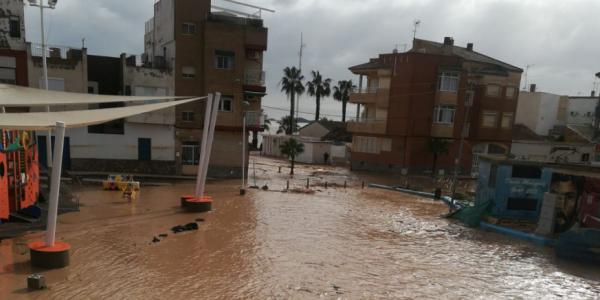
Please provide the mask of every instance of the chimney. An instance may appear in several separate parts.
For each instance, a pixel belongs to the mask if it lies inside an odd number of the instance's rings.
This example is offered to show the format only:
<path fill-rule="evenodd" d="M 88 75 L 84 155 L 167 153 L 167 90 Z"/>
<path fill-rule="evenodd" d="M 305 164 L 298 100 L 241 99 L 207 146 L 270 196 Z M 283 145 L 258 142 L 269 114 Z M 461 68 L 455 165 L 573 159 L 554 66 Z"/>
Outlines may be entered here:
<path fill-rule="evenodd" d="M 444 40 L 444 45 L 454 46 L 452 45 L 454 45 L 454 41 L 452 37 L 445 37 Z"/>
<path fill-rule="evenodd" d="M 591 98 L 594 98 L 595 96 L 595 92 L 593 89 L 591 92 Z"/>
<path fill-rule="evenodd" d="M 467 50 L 468 51 L 473 52 L 473 43 L 468 43 L 466 48 Z"/>

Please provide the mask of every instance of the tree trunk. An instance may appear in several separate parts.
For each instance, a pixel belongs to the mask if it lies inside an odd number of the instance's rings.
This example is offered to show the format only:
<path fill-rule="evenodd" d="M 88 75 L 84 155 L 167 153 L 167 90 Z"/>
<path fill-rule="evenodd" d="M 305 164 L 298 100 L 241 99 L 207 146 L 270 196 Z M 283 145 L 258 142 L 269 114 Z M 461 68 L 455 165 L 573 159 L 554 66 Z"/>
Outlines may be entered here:
<path fill-rule="evenodd" d="M 290 96 L 290 100 L 291 104 L 290 109 L 290 117 L 289 119 L 290 123 L 286 133 L 288 135 L 292 135 L 294 131 L 293 125 L 294 123 L 294 118 L 295 100 L 295 94 L 293 91 Z"/>
<path fill-rule="evenodd" d="M 316 108 L 315 121 L 319 121 L 320 117 L 320 96 L 317 92 L 316 97 Z"/>
<path fill-rule="evenodd" d="M 290 175 L 294 175 L 295 158 L 293 155 L 291 158 L 291 168 Z"/>
<path fill-rule="evenodd" d="M 360 104 L 357 104 L 356 116 L 356 120 L 357 122 L 360 118 Z"/>
<path fill-rule="evenodd" d="M 342 122 L 345 123 L 346 119 L 346 111 L 347 101 L 345 98 L 342 102 Z"/>

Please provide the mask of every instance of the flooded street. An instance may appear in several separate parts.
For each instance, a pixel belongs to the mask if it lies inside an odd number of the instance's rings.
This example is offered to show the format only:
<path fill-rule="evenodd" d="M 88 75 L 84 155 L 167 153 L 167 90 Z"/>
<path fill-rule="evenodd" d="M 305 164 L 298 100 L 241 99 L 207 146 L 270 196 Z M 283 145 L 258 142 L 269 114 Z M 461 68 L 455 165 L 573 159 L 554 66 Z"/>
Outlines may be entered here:
<path fill-rule="evenodd" d="M 34 272 L 29 265 L 29 256 L 25 243 L 43 238 L 42 232 L 0 242 L 0 299 L 158 299 L 267 299 L 282 299 L 473 298 L 547 298 L 592 299 L 600 297 L 600 268 L 555 259 L 552 249 L 539 247 L 503 236 L 471 229 L 439 217 L 448 210 L 444 204 L 385 190 L 361 189 L 360 181 L 343 168 L 320 168 L 300 165 L 290 188 L 302 188 L 309 174 L 314 182 L 328 182 L 328 186 L 312 187 L 314 194 L 284 192 L 287 168 L 277 174 L 278 161 L 260 158 L 257 164 L 257 185 L 269 184 L 270 191 L 249 190 L 245 197 L 238 195 L 239 181 L 219 181 L 208 184 L 208 193 L 215 199 L 212 212 L 205 214 L 183 213 L 179 207 L 179 196 L 193 191 L 193 184 L 153 187 L 143 187 L 138 199 L 131 203 L 116 192 L 102 191 L 99 186 L 75 187 L 81 201 L 81 212 L 60 215 L 57 238 L 72 243 L 71 265 L 63 270 L 44 271 L 50 289 L 32 293 L 26 291 L 26 276 Z M 200 230 L 175 234 L 170 232 L 170 227 L 191 222 L 201 217 Z M 152 238 L 162 233 L 169 233 L 161 242 L 152 243 Z M 348 181 L 348 188 L 343 188 L 343 181 Z"/>

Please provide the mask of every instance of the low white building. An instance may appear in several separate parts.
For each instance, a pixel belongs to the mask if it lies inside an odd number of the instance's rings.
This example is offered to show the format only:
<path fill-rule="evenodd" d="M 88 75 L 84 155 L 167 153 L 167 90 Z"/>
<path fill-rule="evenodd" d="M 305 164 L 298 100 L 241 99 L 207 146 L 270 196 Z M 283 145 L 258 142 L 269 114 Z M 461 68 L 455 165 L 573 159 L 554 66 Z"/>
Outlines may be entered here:
<path fill-rule="evenodd" d="M 290 139 L 293 138 L 297 140 L 304 145 L 304 152 L 299 155 L 296 159 L 297 162 L 312 164 L 325 164 L 325 153 L 327 153 L 328 159 L 327 164 L 334 163 L 338 163 L 342 164 L 347 162 L 348 154 L 346 143 L 336 143 L 332 141 L 322 141 L 319 139 L 309 137 L 278 135 L 263 135 L 263 145 L 262 154 L 266 156 L 277 157 L 284 157 L 280 150 L 280 146 Z"/>
<path fill-rule="evenodd" d="M 595 111 L 599 101 L 598 97 L 592 92 L 590 96 L 586 97 L 573 96 L 569 97 L 569 104 L 567 114 L 567 124 L 591 124 L 593 123 Z"/>
<path fill-rule="evenodd" d="M 542 92 L 536 92 L 533 87 L 531 91 L 521 91 L 519 95 L 515 121 L 516 124 L 523 124 L 538 135 L 545 136 L 550 135 L 552 130 L 557 126 L 562 126 L 566 125 L 567 121 L 566 111 L 569 104 L 569 97 Z"/>

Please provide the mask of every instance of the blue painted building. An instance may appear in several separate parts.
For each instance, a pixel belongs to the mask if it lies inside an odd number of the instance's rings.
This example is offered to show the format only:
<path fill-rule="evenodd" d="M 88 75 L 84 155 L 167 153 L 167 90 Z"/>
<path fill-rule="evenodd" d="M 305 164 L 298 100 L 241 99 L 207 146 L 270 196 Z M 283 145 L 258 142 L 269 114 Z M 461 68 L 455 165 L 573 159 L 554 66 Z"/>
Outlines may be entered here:
<path fill-rule="evenodd" d="M 481 204 L 491 200 L 492 204 L 491 211 L 492 216 L 504 219 L 516 219 L 537 221 L 541 209 L 544 193 L 548 191 L 552 178 L 553 171 L 549 166 L 545 166 L 538 163 L 511 160 L 482 156 L 479 165 L 479 176 L 477 184 L 476 204 Z"/>

